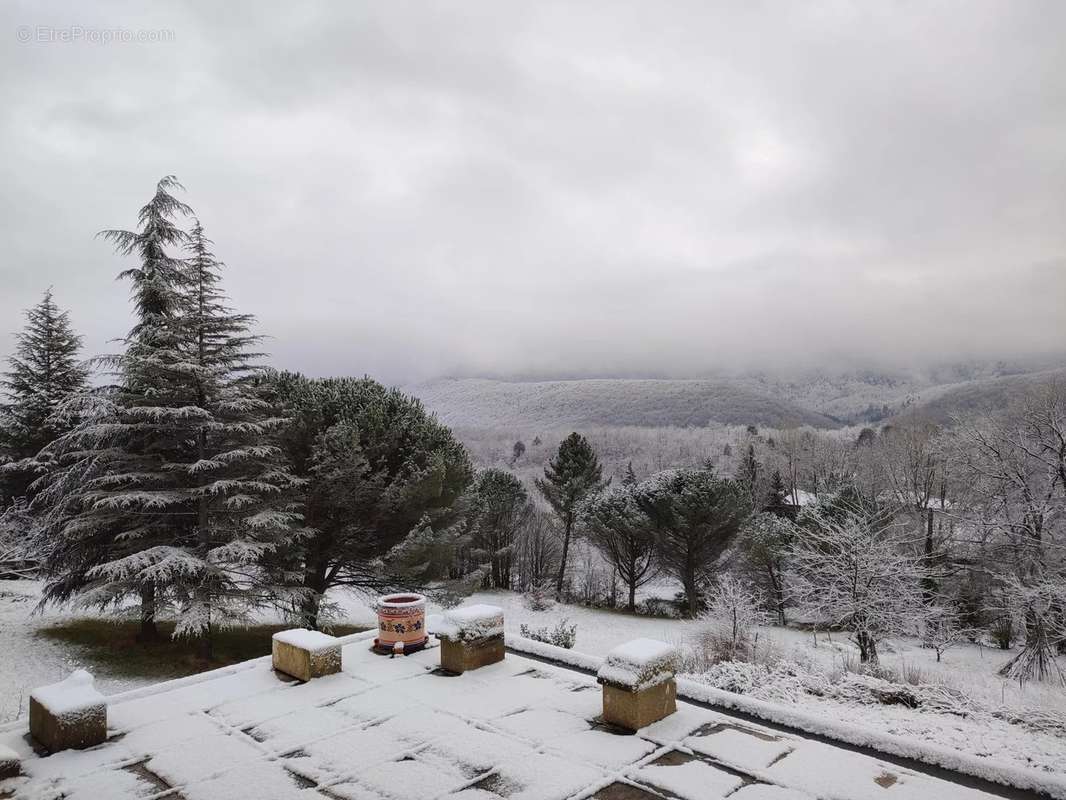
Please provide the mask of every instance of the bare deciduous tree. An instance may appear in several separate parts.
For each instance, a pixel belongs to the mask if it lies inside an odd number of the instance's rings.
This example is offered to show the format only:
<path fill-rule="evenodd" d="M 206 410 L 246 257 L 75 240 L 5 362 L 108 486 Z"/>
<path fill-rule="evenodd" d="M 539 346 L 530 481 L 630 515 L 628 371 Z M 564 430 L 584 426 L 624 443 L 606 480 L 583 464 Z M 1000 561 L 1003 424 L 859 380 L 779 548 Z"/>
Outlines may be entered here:
<path fill-rule="evenodd" d="M 909 553 L 886 516 L 855 511 L 838 518 L 823 517 L 796 531 L 788 556 L 794 570 L 791 596 L 803 614 L 822 623 L 847 630 L 860 650 L 860 661 L 876 663 L 878 659 L 877 645 L 886 637 L 916 633 L 923 613 L 919 583 L 921 572 L 918 560 Z"/>
<path fill-rule="evenodd" d="M 1001 670 L 1001 674 L 1017 679 L 1064 680 L 1054 658 L 1054 648 L 1064 638 L 1059 629 L 1066 610 L 1066 598 L 1054 595 L 1055 588 L 1066 584 L 1066 387 L 1053 381 L 1029 393 L 1005 412 L 979 414 L 958 420 L 951 454 L 965 476 L 967 523 L 983 534 L 982 544 L 988 568 L 999 575 L 1009 612 L 1025 629 L 1025 648 Z"/>

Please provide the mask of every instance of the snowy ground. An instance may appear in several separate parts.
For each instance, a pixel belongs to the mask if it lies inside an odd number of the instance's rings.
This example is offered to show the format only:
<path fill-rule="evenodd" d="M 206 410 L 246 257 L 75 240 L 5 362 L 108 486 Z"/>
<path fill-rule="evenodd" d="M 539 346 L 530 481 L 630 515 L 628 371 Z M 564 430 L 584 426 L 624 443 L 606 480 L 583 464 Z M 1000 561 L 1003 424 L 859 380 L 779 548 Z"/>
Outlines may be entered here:
<path fill-rule="evenodd" d="M 29 581 L 0 581 L 0 723 L 14 719 L 28 707 L 28 696 L 31 689 L 63 679 L 74 669 L 87 666 L 68 648 L 61 643 L 36 635 L 39 629 L 71 617 L 52 611 L 40 616 L 32 613 L 39 598 L 40 584 Z M 155 682 L 155 678 L 135 679 L 98 674 L 97 686 L 106 694 L 110 694 Z"/>
<path fill-rule="evenodd" d="M 1020 685 L 997 678 L 996 671 L 1013 653 L 967 645 L 948 651 L 938 666 L 934 654 L 912 642 L 899 642 L 881 657 L 883 665 L 921 671 L 924 684 L 947 688 L 940 712 L 865 702 L 854 692 L 856 679 L 840 668 L 845 658 L 854 656 L 854 649 L 844 637 L 767 627 L 760 632 L 760 648 L 775 648 L 780 662 L 802 676 L 800 680 L 783 668 L 755 683 L 742 684 L 750 675 L 740 675 L 740 688 L 749 696 L 795 707 L 839 721 L 857 723 L 889 733 L 948 746 L 973 755 L 986 756 L 1015 765 L 1066 774 L 1066 738 L 1053 727 L 1066 719 L 1066 692 L 1039 684 Z M 37 629 L 61 618 L 57 615 L 31 616 L 38 586 L 28 582 L 0 582 L 0 722 L 13 718 L 24 705 L 23 695 L 31 688 L 63 678 L 80 663 L 59 643 L 35 636 Z M 577 626 L 576 651 L 601 656 L 620 643 L 641 636 L 685 645 L 700 629 L 699 622 L 641 617 L 584 607 L 559 605 L 549 611 L 528 610 L 521 596 L 506 592 L 479 592 L 468 601 L 503 606 L 507 631 L 516 634 L 523 622 L 533 628 L 550 627 L 564 617 Z M 375 614 L 366 601 L 348 594 L 337 598 L 348 623 L 375 625 Z M 98 673 L 98 685 L 107 694 L 153 682 Z M 838 680 L 835 690 L 818 697 L 803 690 L 813 679 L 815 683 Z M 689 676 L 721 687 L 724 678 L 737 682 L 736 675 Z"/>

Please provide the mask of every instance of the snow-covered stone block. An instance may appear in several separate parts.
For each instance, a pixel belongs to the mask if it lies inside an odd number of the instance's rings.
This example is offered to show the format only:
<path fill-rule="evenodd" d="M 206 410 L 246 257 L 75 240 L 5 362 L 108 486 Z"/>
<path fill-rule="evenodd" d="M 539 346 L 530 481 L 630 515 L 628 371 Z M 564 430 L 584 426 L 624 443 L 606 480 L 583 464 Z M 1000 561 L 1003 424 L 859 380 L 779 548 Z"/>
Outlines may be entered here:
<path fill-rule="evenodd" d="M 274 669 L 302 681 L 309 681 L 314 678 L 337 673 L 341 671 L 342 660 L 340 643 L 337 638 L 320 632 L 306 629 L 292 629 L 275 633 L 272 638 L 272 660 Z"/>
<path fill-rule="evenodd" d="M 603 686 L 603 717 L 606 722 L 631 730 L 638 730 L 660 720 L 676 711 L 676 689 L 675 676 L 677 653 L 675 647 L 664 642 L 648 639 L 636 639 L 619 646 L 609 652 L 598 672 L 598 680 Z"/>
<path fill-rule="evenodd" d="M 468 641 L 504 634 L 504 617 L 502 607 L 484 604 L 475 604 L 446 611 L 434 631 L 436 636 L 443 641 L 452 640 L 463 640 Z"/>
<path fill-rule="evenodd" d="M 76 670 L 62 682 L 32 690 L 30 697 L 30 734 L 50 752 L 91 747 L 105 741 L 107 734 L 107 706 L 104 696 L 95 689 L 92 675 L 84 670 Z"/>
<path fill-rule="evenodd" d="M 460 673 L 502 661 L 505 655 L 503 610 L 499 607 L 485 604 L 477 604 L 450 610 L 445 613 L 436 628 L 435 635 L 442 641 L 441 654 L 441 667 L 450 672 Z"/>
<path fill-rule="evenodd" d="M 19 756 L 14 750 L 4 745 L 0 745 L 0 780 L 17 776 L 20 774 L 21 769 Z"/>
<path fill-rule="evenodd" d="M 673 645 L 661 641 L 644 638 L 629 641 L 615 648 L 608 653 L 598 672 L 598 682 L 638 691 L 673 679 L 676 671 L 677 650 Z"/>

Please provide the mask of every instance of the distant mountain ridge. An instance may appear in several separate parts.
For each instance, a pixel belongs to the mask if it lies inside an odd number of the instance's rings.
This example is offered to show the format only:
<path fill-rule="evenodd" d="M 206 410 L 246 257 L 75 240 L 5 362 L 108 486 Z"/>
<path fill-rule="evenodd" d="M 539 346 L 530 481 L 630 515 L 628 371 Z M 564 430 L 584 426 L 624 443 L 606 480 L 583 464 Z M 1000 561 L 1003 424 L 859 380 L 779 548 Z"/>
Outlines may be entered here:
<path fill-rule="evenodd" d="M 955 413 L 1005 406 L 1030 387 L 1044 380 L 1066 380 L 1066 364 L 1035 360 L 1030 363 L 964 363 L 923 370 L 859 371 L 781 376 L 765 373 L 698 379 L 667 379 L 601 378 L 558 380 L 503 380 L 487 378 L 439 378 L 405 387 L 447 424 L 460 427 L 503 428 L 587 426 L 689 427 L 712 423 L 776 427 L 811 426 L 821 428 L 880 424 L 902 413 L 921 413 L 943 424 Z"/>
<path fill-rule="evenodd" d="M 454 426 L 484 427 L 637 426 L 703 426 L 711 422 L 779 427 L 807 425 L 823 428 L 836 427 L 839 423 L 829 417 L 784 400 L 725 381 L 705 380 L 600 379 L 520 382 L 472 378 L 451 378 L 425 382 L 407 388 L 444 422 Z"/>

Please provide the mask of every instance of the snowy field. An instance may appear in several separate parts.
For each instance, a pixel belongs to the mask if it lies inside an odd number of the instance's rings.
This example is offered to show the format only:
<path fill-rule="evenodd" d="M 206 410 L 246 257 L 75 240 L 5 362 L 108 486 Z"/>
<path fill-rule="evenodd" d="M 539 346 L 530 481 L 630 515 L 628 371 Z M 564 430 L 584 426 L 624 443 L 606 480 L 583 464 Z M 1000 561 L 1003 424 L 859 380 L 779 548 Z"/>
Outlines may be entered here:
<path fill-rule="evenodd" d="M 870 701 L 869 685 L 878 681 L 843 670 L 845 660 L 855 660 L 855 649 L 844 637 L 768 627 L 760 630 L 760 650 L 773 652 L 774 669 L 747 665 L 730 665 L 690 677 L 722 688 L 739 689 L 747 696 L 798 708 L 809 713 L 955 749 L 1010 764 L 1066 775 L 1066 692 L 1040 684 L 1019 685 L 999 678 L 995 672 L 1013 653 L 968 645 L 947 651 L 938 665 L 933 652 L 908 641 L 896 642 L 882 654 L 882 665 L 920 676 L 922 686 L 914 689 L 927 707 L 918 709 Z M 87 666 L 96 673 L 101 691 L 112 693 L 150 683 L 152 679 L 116 678 L 81 662 L 60 644 L 35 635 L 39 628 L 64 618 L 59 615 L 31 616 L 38 586 L 30 582 L 0 582 L 0 722 L 16 717 L 30 688 L 64 678 L 76 666 Z M 643 636 L 686 646 L 700 630 L 700 622 L 651 618 L 561 604 L 548 611 L 529 611 L 520 595 L 506 592 L 479 592 L 468 601 L 503 606 L 507 632 L 518 634 L 522 623 L 534 628 L 551 627 L 564 617 L 577 626 L 576 651 L 600 657 L 620 643 Z M 347 623 L 374 625 L 376 618 L 368 602 L 351 595 L 335 596 Z M 431 615 L 442 610 L 431 606 Z"/>

